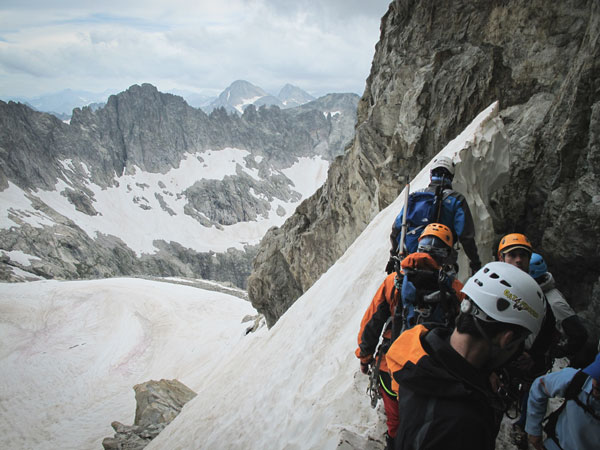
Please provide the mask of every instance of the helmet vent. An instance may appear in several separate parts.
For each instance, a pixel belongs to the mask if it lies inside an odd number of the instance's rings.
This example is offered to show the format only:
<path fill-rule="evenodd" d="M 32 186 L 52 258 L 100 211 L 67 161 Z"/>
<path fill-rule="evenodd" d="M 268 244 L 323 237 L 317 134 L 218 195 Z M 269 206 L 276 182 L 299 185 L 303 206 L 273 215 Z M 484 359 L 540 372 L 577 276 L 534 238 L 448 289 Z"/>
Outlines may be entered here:
<path fill-rule="evenodd" d="M 478 286 L 483 287 L 483 283 L 478 279 L 475 279 L 473 280 Z"/>
<path fill-rule="evenodd" d="M 489 275 L 491 277 L 489 278 L 496 279 L 500 278 L 500 276 L 496 273 L 495 272 Z"/>
<path fill-rule="evenodd" d="M 513 286 L 505 280 L 504 279 L 500 281 L 500 283 L 510 288 L 511 287 Z"/>
<path fill-rule="evenodd" d="M 484 273 L 490 272 L 489 271 L 490 269 L 486 267 L 484 267 L 483 272 Z"/>
<path fill-rule="evenodd" d="M 507 309 L 510 305 L 510 303 L 504 298 L 499 298 L 498 297 L 496 306 L 498 310 L 499 311 L 503 311 Z"/>

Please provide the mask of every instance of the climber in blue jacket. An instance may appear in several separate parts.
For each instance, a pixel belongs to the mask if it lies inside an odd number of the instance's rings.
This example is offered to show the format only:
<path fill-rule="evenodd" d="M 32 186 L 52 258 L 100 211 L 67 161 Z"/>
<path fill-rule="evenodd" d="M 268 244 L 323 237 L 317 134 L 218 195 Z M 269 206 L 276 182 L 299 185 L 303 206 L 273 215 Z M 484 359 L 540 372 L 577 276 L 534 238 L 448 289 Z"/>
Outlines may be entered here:
<path fill-rule="evenodd" d="M 468 204 L 464 196 L 452 188 L 452 183 L 455 171 L 455 166 L 451 158 L 444 156 L 440 156 L 434 160 L 430 175 L 430 185 L 423 191 L 434 193 L 439 186 L 443 191 L 443 200 L 439 220 L 432 220 L 432 222 L 438 222 L 447 226 L 452 230 L 454 243 L 460 242 L 470 262 L 471 273 L 476 272 L 482 266 L 475 241 L 475 228 L 473 218 Z M 390 236 L 391 248 L 390 253 L 391 257 L 385 269 L 388 274 L 394 272 L 394 257 L 402 253 L 404 249 L 399 249 L 399 239 L 401 232 L 401 221 L 403 213 L 403 208 L 392 228 Z M 425 227 L 424 226 L 414 238 L 415 248 L 407 252 L 416 251 L 417 241 L 420 234 Z M 457 252 L 453 250 L 452 262 L 456 262 Z M 406 236 L 407 242 L 410 236 Z"/>
<path fill-rule="evenodd" d="M 600 352 L 594 362 L 581 371 L 586 377 L 582 375 L 582 387 L 577 386 L 576 392 L 570 401 L 567 393 L 564 407 L 560 412 L 554 428 L 544 430 L 550 437 L 543 442 L 542 435 L 542 422 L 546 414 L 548 399 L 554 397 L 564 397 L 569 387 L 579 371 L 570 367 L 537 378 L 531 387 L 529 396 L 525 429 L 529 436 L 529 441 L 536 450 L 590 450 L 599 448 L 600 438 Z"/>

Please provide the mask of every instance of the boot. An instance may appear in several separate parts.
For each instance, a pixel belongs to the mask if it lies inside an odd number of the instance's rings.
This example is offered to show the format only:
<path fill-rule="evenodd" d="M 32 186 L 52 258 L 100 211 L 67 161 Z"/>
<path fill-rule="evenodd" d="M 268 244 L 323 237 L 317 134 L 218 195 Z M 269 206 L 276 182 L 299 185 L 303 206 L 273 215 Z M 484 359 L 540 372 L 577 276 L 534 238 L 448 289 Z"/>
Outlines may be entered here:
<path fill-rule="evenodd" d="M 394 450 L 395 446 L 395 441 L 393 437 L 391 437 L 386 431 L 386 445 L 385 450 Z"/>

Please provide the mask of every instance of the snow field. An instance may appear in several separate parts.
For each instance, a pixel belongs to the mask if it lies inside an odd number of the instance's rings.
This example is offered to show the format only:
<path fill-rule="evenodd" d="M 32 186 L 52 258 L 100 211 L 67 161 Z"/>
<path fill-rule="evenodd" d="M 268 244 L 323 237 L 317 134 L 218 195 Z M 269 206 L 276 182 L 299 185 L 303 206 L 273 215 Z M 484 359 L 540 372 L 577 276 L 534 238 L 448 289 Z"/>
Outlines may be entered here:
<path fill-rule="evenodd" d="M 245 160 L 250 154 L 247 150 L 228 148 L 219 151 L 211 150 L 202 153 L 186 154 L 179 167 L 164 174 L 143 172 L 137 169 L 118 178 L 119 186 L 103 189 L 93 183 L 87 186 L 94 194 L 92 205 L 99 215 L 90 216 L 77 210 L 61 192 L 71 186 L 61 179 L 52 191 L 38 191 L 33 194 L 57 212 L 71 219 L 91 237 L 95 238 L 98 233 L 119 237 L 139 256 L 144 253 L 151 254 L 156 253 L 155 240 L 173 241 L 199 252 L 223 252 L 232 247 L 242 249 L 247 244 L 256 245 L 270 227 L 281 225 L 293 212 L 300 202 L 285 202 L 274 198 L 268 217 L 259 217 L 255 222 L 241 222 L 219 230 L 215 227 L 206 228 L 183 211 L 188 199 L 177 196 L 201 179 L 221 180 L 227 175 L 235 175 L 238 167 L 255 179 L 259 180 L 258 170 L 247 168 Z M 16 214 L 23 221 L 35 227 L 51 226 L 55 223 L 50 217 L 34 209 L 24 191 L 9 182 L 9 188 L 0 193 L 0 227 L 6 229 L 18 224 L 11 217 Z M 325 182 L 329 163 L 319 157 L 300 158 L 295 165 L 282 171 L 292 182 L 303 199 L 313 194 Z M 73 169 L 73 161 L 67 160 L 62 162 L 66 178 Z M 163 209 L 156 195 L 160 195 L 168 208 L 175 212 L 174 216 Z M 279 216 L 276 212 L 280 205 L 285 211 L 285 216 Z M 139 205 L 147 206 L 152 209 L 142 209 Z"/>
<path fill-rule="evenodd" d="M 243 339 L 247 325 L 240 322 L 245 315 L 257 313 L 249 303 L 233 296 L 174 284 L 134 279 L 109 279 L 111 280 L 62 282 L 48 281 L 0 285 L 0 448 L 59 448 L 83 449 L 101 448 L 102 439 L 113 434 L 110 423 L 115 420 L 132 425 L 135 412 L 133 385 L 153 379 L 177 379 L 193 390 L 198 390 L 233 344 Z"/>

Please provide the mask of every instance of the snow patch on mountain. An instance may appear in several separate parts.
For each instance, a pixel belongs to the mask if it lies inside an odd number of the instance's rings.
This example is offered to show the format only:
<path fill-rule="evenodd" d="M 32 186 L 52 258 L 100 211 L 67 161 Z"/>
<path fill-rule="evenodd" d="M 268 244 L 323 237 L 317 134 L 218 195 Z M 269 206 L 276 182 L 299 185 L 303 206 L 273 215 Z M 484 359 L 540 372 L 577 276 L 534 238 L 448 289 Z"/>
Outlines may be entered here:
<path fill-rule="evenodd" d="M 0 222 L 0 228 L 7 229 L 15 225 L 28 224 L 33 227 L 40 228 L 44 226 L 51 226 L 55 223 L 49 216 L 42 212 L 33 208 L 31 202 L 26 193 L 12 182 L 8 181 L 8 187 L 4 191 L 0 192 L 0 203 L 1 207 Z"/>
<path fill-rule="evenodd" d="M 263 97 L 264 96 L 258 95 L 260 96 L 256 96 L 249 98 L 242 99 L 242 101 L 232 106 L 238 111 L 238 112 L 243 113 L 244 107 L 248 105 L 252 104 L 258 100 L 259 99 Z"/>
<path fill-rule="evenodd" d="M 310 197 L 326 180 L 329 163 L 319 157 L 301 157 L 295 165 L 287 169 L 282 169 L 281 172 L 285 174 L 293 183 L 295 191 L 299 192 L 305 198 Z"/>
<path fill-rule="evenodd" d="M 1 253 L 6 256 L 12 261 L 16 262 L 25 266 L 30 265 L 32 261 L 41 259 L 37 257 L 30 255 L 18 250 L 9 251 L 1 250 Z"/>
<path fill-rule="evenodd" d="M 36 197 L 58 213 L 72 220 L 91 237 L 95 238 L 99 233 L 118 237 L 139 255 L 156 253 L 155 240 L 173 241 L 199 252 L 215 251 L 222 252 L 232 247 L 241 249 L 247 244 L 257 244 L 268 229 L 273 226 L 280 226 L 300 202 L 294 200 L 286 201 L 276 198 L 268 199 L 263 195 L 254 195 L 270 202 L 271 210 L 266 216 L 261 216 L 255 222 L 241 222 L 220 228 L 204 226 L 183 211 L 188 201 L 183 192 L 199 180 L 222 180 L 227 176 L 235 176 L 239 170 L 258 181 L 263 180 L 255 167 L 248 167 L 245 160 L 252 155 L 248 150 L 232 148 L 225 149 L 185 155 L 179 166 L 164 174 L 145 172 L 136 167 L 117 179 L 117 185 L 105 189 L 88 181 L 86 187 L 91 193 L 91 205 L 97 214 L 93 215 L 77 209 L 63 193 L 72 186 L 70 178 L 75 171 L 72 159 L 61 161 L 66 181 L 60 180 L 52 191 L 39 190 L 29 195 L 9 181 L 9 188 L 0 193 L 0 227 L 9 228 L 23 222 L 35 227 L 51 226 L 54 222 L 47 214 L 35 209 L 28 196 Z M 315 192 L 325 180 L 329 163 L 320 157 L 301 158 L 291 167 L 280 171 L 294 184 L 293 189 L 301 194 L 301 200 Z M 255 156 L 254 160 L 258 165 L 262 158 Z"/>

